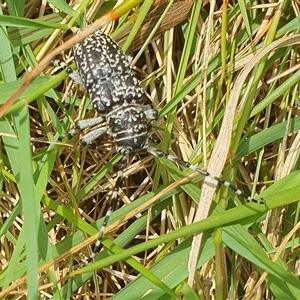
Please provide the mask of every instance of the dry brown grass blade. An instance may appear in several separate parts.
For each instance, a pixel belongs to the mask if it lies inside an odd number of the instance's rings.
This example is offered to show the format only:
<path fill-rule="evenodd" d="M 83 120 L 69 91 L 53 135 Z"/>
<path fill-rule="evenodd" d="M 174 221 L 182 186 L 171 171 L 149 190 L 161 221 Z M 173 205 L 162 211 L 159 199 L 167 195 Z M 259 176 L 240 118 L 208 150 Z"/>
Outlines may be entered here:
<path fill-rule="evenodd" d="M 215 145 L 208 167 L 208 172 L 213 172 L 216 176 L 220 176 L 226 161 L 230 145 L 231 138 L 234 119 L 239 98 L 242 88 L 248 76 L 252 70 L 264 56 L 279 48 L 300 44 L 300 35 L 298 34 L 278 39 L 259 51 L 248 64 L 247 64 L 239 75 L 233 88 L 230 94 L 230 98 L 226 107 L 220 132 Z M 209 178 L 206 178 L 203 187 L 196 216 L 194 221 L 197 222 L 206 218 L 217 186 L 213 180 Z M 191 249 L 191 252 L 188 265 L 189 271 L 188 285 L 193 286 L 194 278 L 196 270 L 196 266 L 200 249 L 202 237 L 202 233 L 194 237 Z"/>
<path fill-rule="evenodd" d="M 169 1 L 167 0 L 156 0 L 153 4 L 153 8 L 149 14 L 148 14 L 134 40 L 131 44 L 129 50 L 131 52 L 138 50 L 143 44 L 149 35 L 167 6 Z M 162 34 L 167 31 L 174 27 L 183 21 L 187 19 L 194 1 L 190 0 L 184 1 L 177 1 L 173 4 L 163 20 L 159 28 L 155 34 L 153 39 L 155 39 Z M 127 37 L 124 37 L 118 42 L 122 45 Z"/>

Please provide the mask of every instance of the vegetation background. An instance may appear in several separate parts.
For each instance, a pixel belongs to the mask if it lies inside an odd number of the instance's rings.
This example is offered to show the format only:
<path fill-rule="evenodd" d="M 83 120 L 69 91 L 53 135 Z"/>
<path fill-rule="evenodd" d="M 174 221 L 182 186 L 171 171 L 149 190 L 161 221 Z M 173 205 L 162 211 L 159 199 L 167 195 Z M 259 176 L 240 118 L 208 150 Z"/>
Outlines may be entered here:
<path fill-rule="evenodd" d="M 169 1 L 165 0 L 124 1 L 115 13 L 111 12 L 117 1 L 32 1 L 2 1 L 0 13 L 0 64 L 1 68 L 0 101 L 2 105 L 20 86 L 35 67 L 40 74 L 13 105 L 1 112 L 0 127 L 1 140 L 0 263 L 0 299 L 281 299 L 299 299 L 299 181 L 299 83 L 300 3 L 296 1 Z M 65 72 L 49 63 L 45 70 L 39 62 L 74 35 L 75 28 L 84 28 L 104 15 L 111 20 L 104 30 L 120 43 L 124 51 L 131 54 L 137 74 L 154 107 L 160 110 L 160 117 L 151 130 L 158 148 L 219 175 L 262 203 L 248 203 L 226 187 L 217 187 L 215 182 L 203 182 L 203 178 L 164 159 L 155 159 L 145 152 L 133 158 L 126 170 L 118 208 L 113 214 L 103 242 L 105 248 L 91 264 L 84 266 L 108 206 L 115 175 L 113 168 L 120 159 L 109 136 L 105 135 L 98 142 L 83 148 L 78 145 L 78 137 L 60 142 L 57 138 L 70 129 L 76 120 L 95 116 L 84 90 L 67 77 Z M 59 58 L 66 61 L 75 69 L 71 50 L 66 47 Z M 200 249 L 191 248 L 193 235 L 204 233 Z M 196 274 L 190 278 L 192 271 L 188 268 L 194 262 Z"/>

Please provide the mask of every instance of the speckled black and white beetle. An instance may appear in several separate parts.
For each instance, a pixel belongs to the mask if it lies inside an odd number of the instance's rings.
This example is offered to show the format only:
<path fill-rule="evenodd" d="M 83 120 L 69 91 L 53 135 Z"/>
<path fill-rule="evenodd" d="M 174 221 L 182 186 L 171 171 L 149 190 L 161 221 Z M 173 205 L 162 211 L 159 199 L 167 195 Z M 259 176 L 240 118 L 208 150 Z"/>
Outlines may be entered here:
<path fill-rule="evenodd" d="M 197 172 L 204 176 L 209 177 L 232 190 L 237 194 L 249 201 L 258 201 L 253 198 L 246 195 L 230 183 L 203 170 L 189 163 L 167 154 L 148 145 L 149 135 L 149 124 L 158 118 L 158 112 L 150 106 L 145 104 L 147 98 L 137 79 L 131 66 L 131 59 L 123 53 L 118 44 L 103 32 L 98 31 L 73 47 L 74 58 L 79 72 L 79 75 L 68 67 L 64 67 L 70 76 L 83 85 L 86 89 L 93 107 L 100 116 L 96 118 L 78 121 L 73 129 L 63 136 L 72 137 L 79 131 L 105 122 L 105 126 L 92 130 L 80 139 L 82 145 L 88 144 L 98 138 L 104 133 L 109 133 L 116 144 L 116 149 L 123 157 L 118 166 L 118 171 L 115 184 L 111 198 L 110 205 L 106 213 L 103 224 L 99 232 L 99 236 L 90 258 L 93 259 L 98 251 L 101 249 L 101 240 L 111 214 L 115 209 L 118 197 L 118 191 L 121 186 L 123 175 L 123 170 L 127 166 L 130 156 L 143 151 L 147 151 L 157 157 L 164 157 L 182 166 Z"/>

